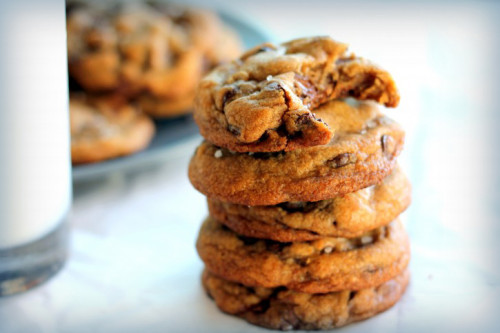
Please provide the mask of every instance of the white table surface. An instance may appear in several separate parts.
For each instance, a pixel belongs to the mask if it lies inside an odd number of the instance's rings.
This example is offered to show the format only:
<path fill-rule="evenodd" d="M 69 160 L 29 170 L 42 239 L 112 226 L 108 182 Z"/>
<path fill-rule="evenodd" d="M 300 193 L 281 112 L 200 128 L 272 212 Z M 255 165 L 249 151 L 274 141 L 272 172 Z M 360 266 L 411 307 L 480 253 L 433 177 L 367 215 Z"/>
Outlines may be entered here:
<path fill-rule="evenodd" d="M 250 2 L 233 2 L 213 1 L 211 5 L 234 11 L 271 30 L 277 41 L 312 34 L 328 34 L 351 43 L 353 50 L 378 62 L 392 72 L 401 90 L 402 99 L 399 109 L 388 112 L 407 128 L 407 144 L 400 161 L 413 183 L 413 205 L 403 216 L 412 241 L 411 283 L 406 294 L 394 308 L 369 320 L 346 327 L 340 332 L 444 332 L 499 332 L 500 275 L 497 263 L 500 210 L 497 205 L 499 180 L 494 161 L 499 161 L 498 134 L 494 132 L 500 116 L 494 107 L 495 81 L 494 53 L 498 51 L 494 18 L 499 11 L 495 4 L 475 5 L 467 2 L 451 5 L 400 5 L 396 2 L 366 3 L 277 1 L 273 2 L 257 0 Z M 199 226 L 207 211 L 204 197 L 190 186 L 185 173 L 193 146 L 163 165 L 131 174 L 112 174 L 108 178 L 76 186 L 71 222 L 73 227 L 71 256 L 65 268 L 53 279 L 39 288 L 18 296 L 0 299 L 0 333 L 73 332 L 257 332 L 263 330 L 221 313 L 202 291 L 199 280 L 202 264 L 195 253 L 194 244 Z"/>

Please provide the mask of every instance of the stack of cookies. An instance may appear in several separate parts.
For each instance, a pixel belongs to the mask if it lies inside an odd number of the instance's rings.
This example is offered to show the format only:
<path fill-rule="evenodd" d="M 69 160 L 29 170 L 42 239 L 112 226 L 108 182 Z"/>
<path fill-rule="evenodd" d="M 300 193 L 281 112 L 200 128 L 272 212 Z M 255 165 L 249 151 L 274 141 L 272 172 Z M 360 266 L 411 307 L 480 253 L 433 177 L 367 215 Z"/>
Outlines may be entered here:
<path fill-rule="evenodd" d="M 399 125 L 381 113 L 376 103 L 395 108 L 400 100 L 393 78 L 384 70 L 365 60 L 347 52 L 347 46 L 325 36 L 295 40 L 280 45 L 264 44 L 249 51 L 232 63 L 218 67 L 202 80 L 196 97 L 195 119 L 205 140 L 197 149 L 189 165 L 189 177 L 194 187 L 207 196 L 210 215 L 202 225 L 197 242 L 197 250 L 206 267 L 202 277 L 203 286 L 222 311 L 241 317 L 254 324 L 274 329 L 329 329 L 367 318 L 392 306 L 403 294 L 409 279 L 408 264 L 410 256 L 408 237 L 398 217 L 410 203 L 410 184 L 396 162 L 404 141 L 404 133 Z"/>
<path fill-rule="evenodd" d="M 80 131 L 72 131 L 72 154 L 74 163 L 88 163 L 129 154 L 145 147 L 153 137 L 154 125 L 150 118 L 172 118 L 191 112 L 196 87 L 205 73 L 217 65 L 231 60 L 240 54 L 240 42 L 238 36 L 221 22 L 218 16 L 210 11 L 153 1 L 138 3 L 116 1 L 108 2 L 95 2 L 69 1 L 67 5 L 68 65 L 72 103 L 70 107 L 71 117 L 77 117 Z M 128 119 L 127 128 L 121 125 L 116 128 L 107 124 L 122 124 L 123 117 Z M 85 121 L 81 121 L 81 114 L 85 114 Z M 139 131 L 142 135 L 133 135 Z"/>

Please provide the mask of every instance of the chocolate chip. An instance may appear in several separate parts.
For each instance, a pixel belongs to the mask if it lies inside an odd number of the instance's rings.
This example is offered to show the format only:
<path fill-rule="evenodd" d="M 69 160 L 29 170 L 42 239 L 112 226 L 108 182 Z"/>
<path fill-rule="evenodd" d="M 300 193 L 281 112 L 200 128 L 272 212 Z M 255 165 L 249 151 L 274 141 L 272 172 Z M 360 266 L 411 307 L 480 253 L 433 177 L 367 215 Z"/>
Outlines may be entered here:
<path fill-rule="evenodd" d="M 260 302 L 252 306 L 249 310 L 254 313 L 261 314 L 259 313 L 264 313 L 269 309 L 270 305 L 270 299 L 265 299 Z"/>
<path fill-rule="evenodd" d="M 233 125 L 229 125 L 228 127 L 228 131 L 232 133 L 232 134 L 236 136 L 240 135 L 240 129 Z"/>
<path fill-rule="evenodd" d="M 66 3 L 66 16 L 70 16 L 73 12 L 77 10 L 89 6 L 83 1 L 71 1 Z"/>
<path fill-rule="evenodd" d="M 231 231 L 231 229 L 229 229 L 226 225 L 222 224 L 221 225 L 221 229 L 224 231 Z"/>
<path fill-rule="evenodd" d="M 338 226 L 338 222 L 335 220 L 332 222 L 333 226 L 337 227 Z"/>
<path fill-rule="evenodd" d="M 383 151 L 385 152 L 386 148 L 387 150 L 387 146 L 388 136 L 387 135 L 383 135 L 381 138 L 381 146 Z"/>
<path fill-rule="evenodd" d="M 329 83 L 330 89 L 334 90 L 336 86 L 338 82 L 338 81 L 334 79 L 332 74 L 329 74 L 327 77 L 327 82 Z"/>
<path fill-rule="evenodd" d="M 311 113 L 307 113 L 299 115 L 296 121 L 297 125 L 303 125 L 310 124 L 314 119 L 314 118 Z"/>
<path fill-rule="evenodd" d="M 242 241 L 243 241 L 244 245 L 251 246 L 249 245 L 253 245 L 259 241 L 259 239 L 255 238 L 240 236 L 237 237 Z"/>
<path fill-rule="evenodd" d="M 395 148 L 395 142 L 392 136 L 388 135 L 382 135 L 381 138 L 381 145 L 382 151 L 386 154 L 391 154 L 394 152 Z"/>
<path fill-rule="evenodd" d="M 103 39 L 102 32 L 97 30 L 98 29 L 93 29 L 87 34 L 86 39 L 87 46 L 90 52 L 91 51 L 96 51 L 100 49 L 103 45 Z"/>
<path fill-rule="evenodd" d="M 292 212 L 301 211 L 305 208 L 306 202 L 285 202 L 278 205 L 279 207 L 288 212 Z"/>
<path fill-rule="evenodd" d="M 310 259 L 308 258 L 296 258 L 294 259 L 296 263 L 302 267 L 306 267 L 309 263 Z"/>
<path fill-rule="evenodd" d="M 259 153 L 254 153 L 251 155 L 253 158 L 265 160 L 269 159 L 274 156 L 273 155 L 272 153 L 263 153 L 257 152 Z"/>
<path fill-rule="evenodd" d="M 286 154 L 282 151 L 278 151 L 280 152 L 260 152 L 254 153 L 251 155 L 253 158 L 265 160 L 272 158 L 281 158 Z"/>
<path fill-rule="evenodd" d="M 312 81 L 308 78 L 299 74 L 295 74 L 295 90 L 297 94 L 301 99 L 304 104 L 305 105 L 310 108 L 315 108 L 324 102 L 326 97 L 324 93 L 320 91 Z"/>
<path fill-rule="evenodd" d="M 331 167 L 335 168 L 339 168 L 345 166 L 349 164 L 353 164 L 357 161 L 357 156 L 353 153 L 343 153 L 330 160 L 327 161 L 328 165 Z"/>
<path fill-rule="evenodd" d="M 255 288 L 253 287 L 245 286 L 245 290 L 246 289 L 248 293 L 255 294 Z"/>
<path fill-rule="evenodd" d="M 264 46 L 256 50 L 254 54 L 256 54 L 264 52 L 272 51 L 273 49 L 271 47 L 267 46 Z"/>
<path fill-rule="evenodd" d="M 308 127 L 312 127 L 317 121 L 314 116 L 310 113 L 305 113 L 299 115 L 293 120 L 285 124 L 287 129 L 288 135 L 291 139 L 294 139 L 303 137 L 304 132 Z"/>
<path fill-rule="evenodd" d="M 258 142 L 264 142 L 269 138 L 269 134 L 267 130 L 258 140 Z"/>
<path fill-rule="evenodd" d="M 228 102 L 236 95 L 236 91 L 232 89 L 226 91 L 223 97 L 222 104 L 223 109 L 227 102 Z"/>
<path fill-rule="evenodd" d="M 272 91 L 279 90 L 283 90 L 283 88 L 278 82 L 274 81 L 264 87 L 264 90 Z"/>
<path fill-rule="evenodd" d="M 317 206 L 318 202 L 286 202 L 278 205 L 281 208 L 286 211 L 290 213 L 297 212 L 301 212 L 306 213 L 311 211 L 317 208 Z"/>
<path fill-rule="evenodd" d="M 266 249 L 270 252 L 277 253 L 275 252 L 280 252 L 283 248 L 283 247 L 282 243 L 272 242 L 266 242 Z"/>

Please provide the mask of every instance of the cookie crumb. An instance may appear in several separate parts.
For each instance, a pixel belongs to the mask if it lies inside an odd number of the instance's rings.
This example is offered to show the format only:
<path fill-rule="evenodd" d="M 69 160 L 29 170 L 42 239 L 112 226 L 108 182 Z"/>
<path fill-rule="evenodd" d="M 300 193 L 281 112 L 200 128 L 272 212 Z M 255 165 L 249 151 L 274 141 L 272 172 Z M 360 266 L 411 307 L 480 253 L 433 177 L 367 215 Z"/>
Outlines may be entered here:
<path fill-rule="evenodd" d="M 329 246 L 328 246 L 324 248 L 323 251 L 325 254 L 328 254 L 332 252 L 333 251 L 333 247 Z"/>
<path fill-rule="evenodd" d="M 222 150 L 219 149 L 215 151 L 214 156 L 216 158 L 221 158 L 223 155 Z"/>

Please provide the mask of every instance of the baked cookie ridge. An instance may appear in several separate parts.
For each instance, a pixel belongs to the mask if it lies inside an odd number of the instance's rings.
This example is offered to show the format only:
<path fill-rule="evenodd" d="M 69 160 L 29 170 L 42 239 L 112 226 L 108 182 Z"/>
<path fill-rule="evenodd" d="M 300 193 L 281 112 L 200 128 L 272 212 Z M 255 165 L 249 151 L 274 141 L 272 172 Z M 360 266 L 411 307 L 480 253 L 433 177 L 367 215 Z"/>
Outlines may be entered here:
<path fill-rule="evenodd" d="M 285 288 L 272 288 L 250 287 L 222 279 L 206 269 L 202 275 L 202 283 L 205 290 L 223 312 L 240 317 L 255 325 L 278 330 L 324 330 L 344 326 L 350 323 L 366 319 L 393 306 L 402 296 L 409 282 L 410 274 L 407 269 L 392 279 L 377 286 L 356 291 L 346 290 L 331 293 L 317 294 L 304 293 L 292 291 Z"/>
<path fill-rule="evenodd" d="M 398 124 L 380 113 L 374 103 L 350 101 L 332 101 L 321 106 L 317 112 L 325 118 L 334 121 L 335 134 L 328 144 L 289 151 L 266 153 L 238 153 L 215 145 L 205 141 L 197 149 L 189 164 L 189 177 L 194 187 L 207 196 L 223 201 L 238 204 L 255 206 L 260 205 L 275 205 L 283 202 L 298 201 L 316 201 L 329 199 L 379 183 L 390 174 L 396 164 L 396 159 L 402 149 L 404 142 L 404 132 Z"/>
<path fill-rule="evenodd" d="M 243 237 L 226 228 L 210 216 L 202 225 L 197 242 L 198 254 L 209 270 L 220 277 L 252 287 L 276 288 L 283 286 L 289 289 L 309 293 L 324 293 L 348 289 L 357 290 L 378 285 L 396 276 L 406 268 L 410 254 L 408 237 L 399 221 L 395 221 L 387 226 L 375 229 L 355 238 L 339 238 L 325 237 L 315 241 L 286 243 Z"/>
<path fill-rule="evenodd" d="M 234 204 L 207 197 L 209 213 L 219 221 L 237 233 L 247 237 L 267 239 L 282 242 L 306 241 L 319 239 L 326 236 L 333 237 L 357 237 L 370 230 L 388 224 L 399 216 L 408 206 L 411 200 L 411 185 L 401 169 L 398 167 L 380 183 L 363 189 L 330 199 L 313 202 L 287 202 L 272 206 L 251 206 Z"/>

